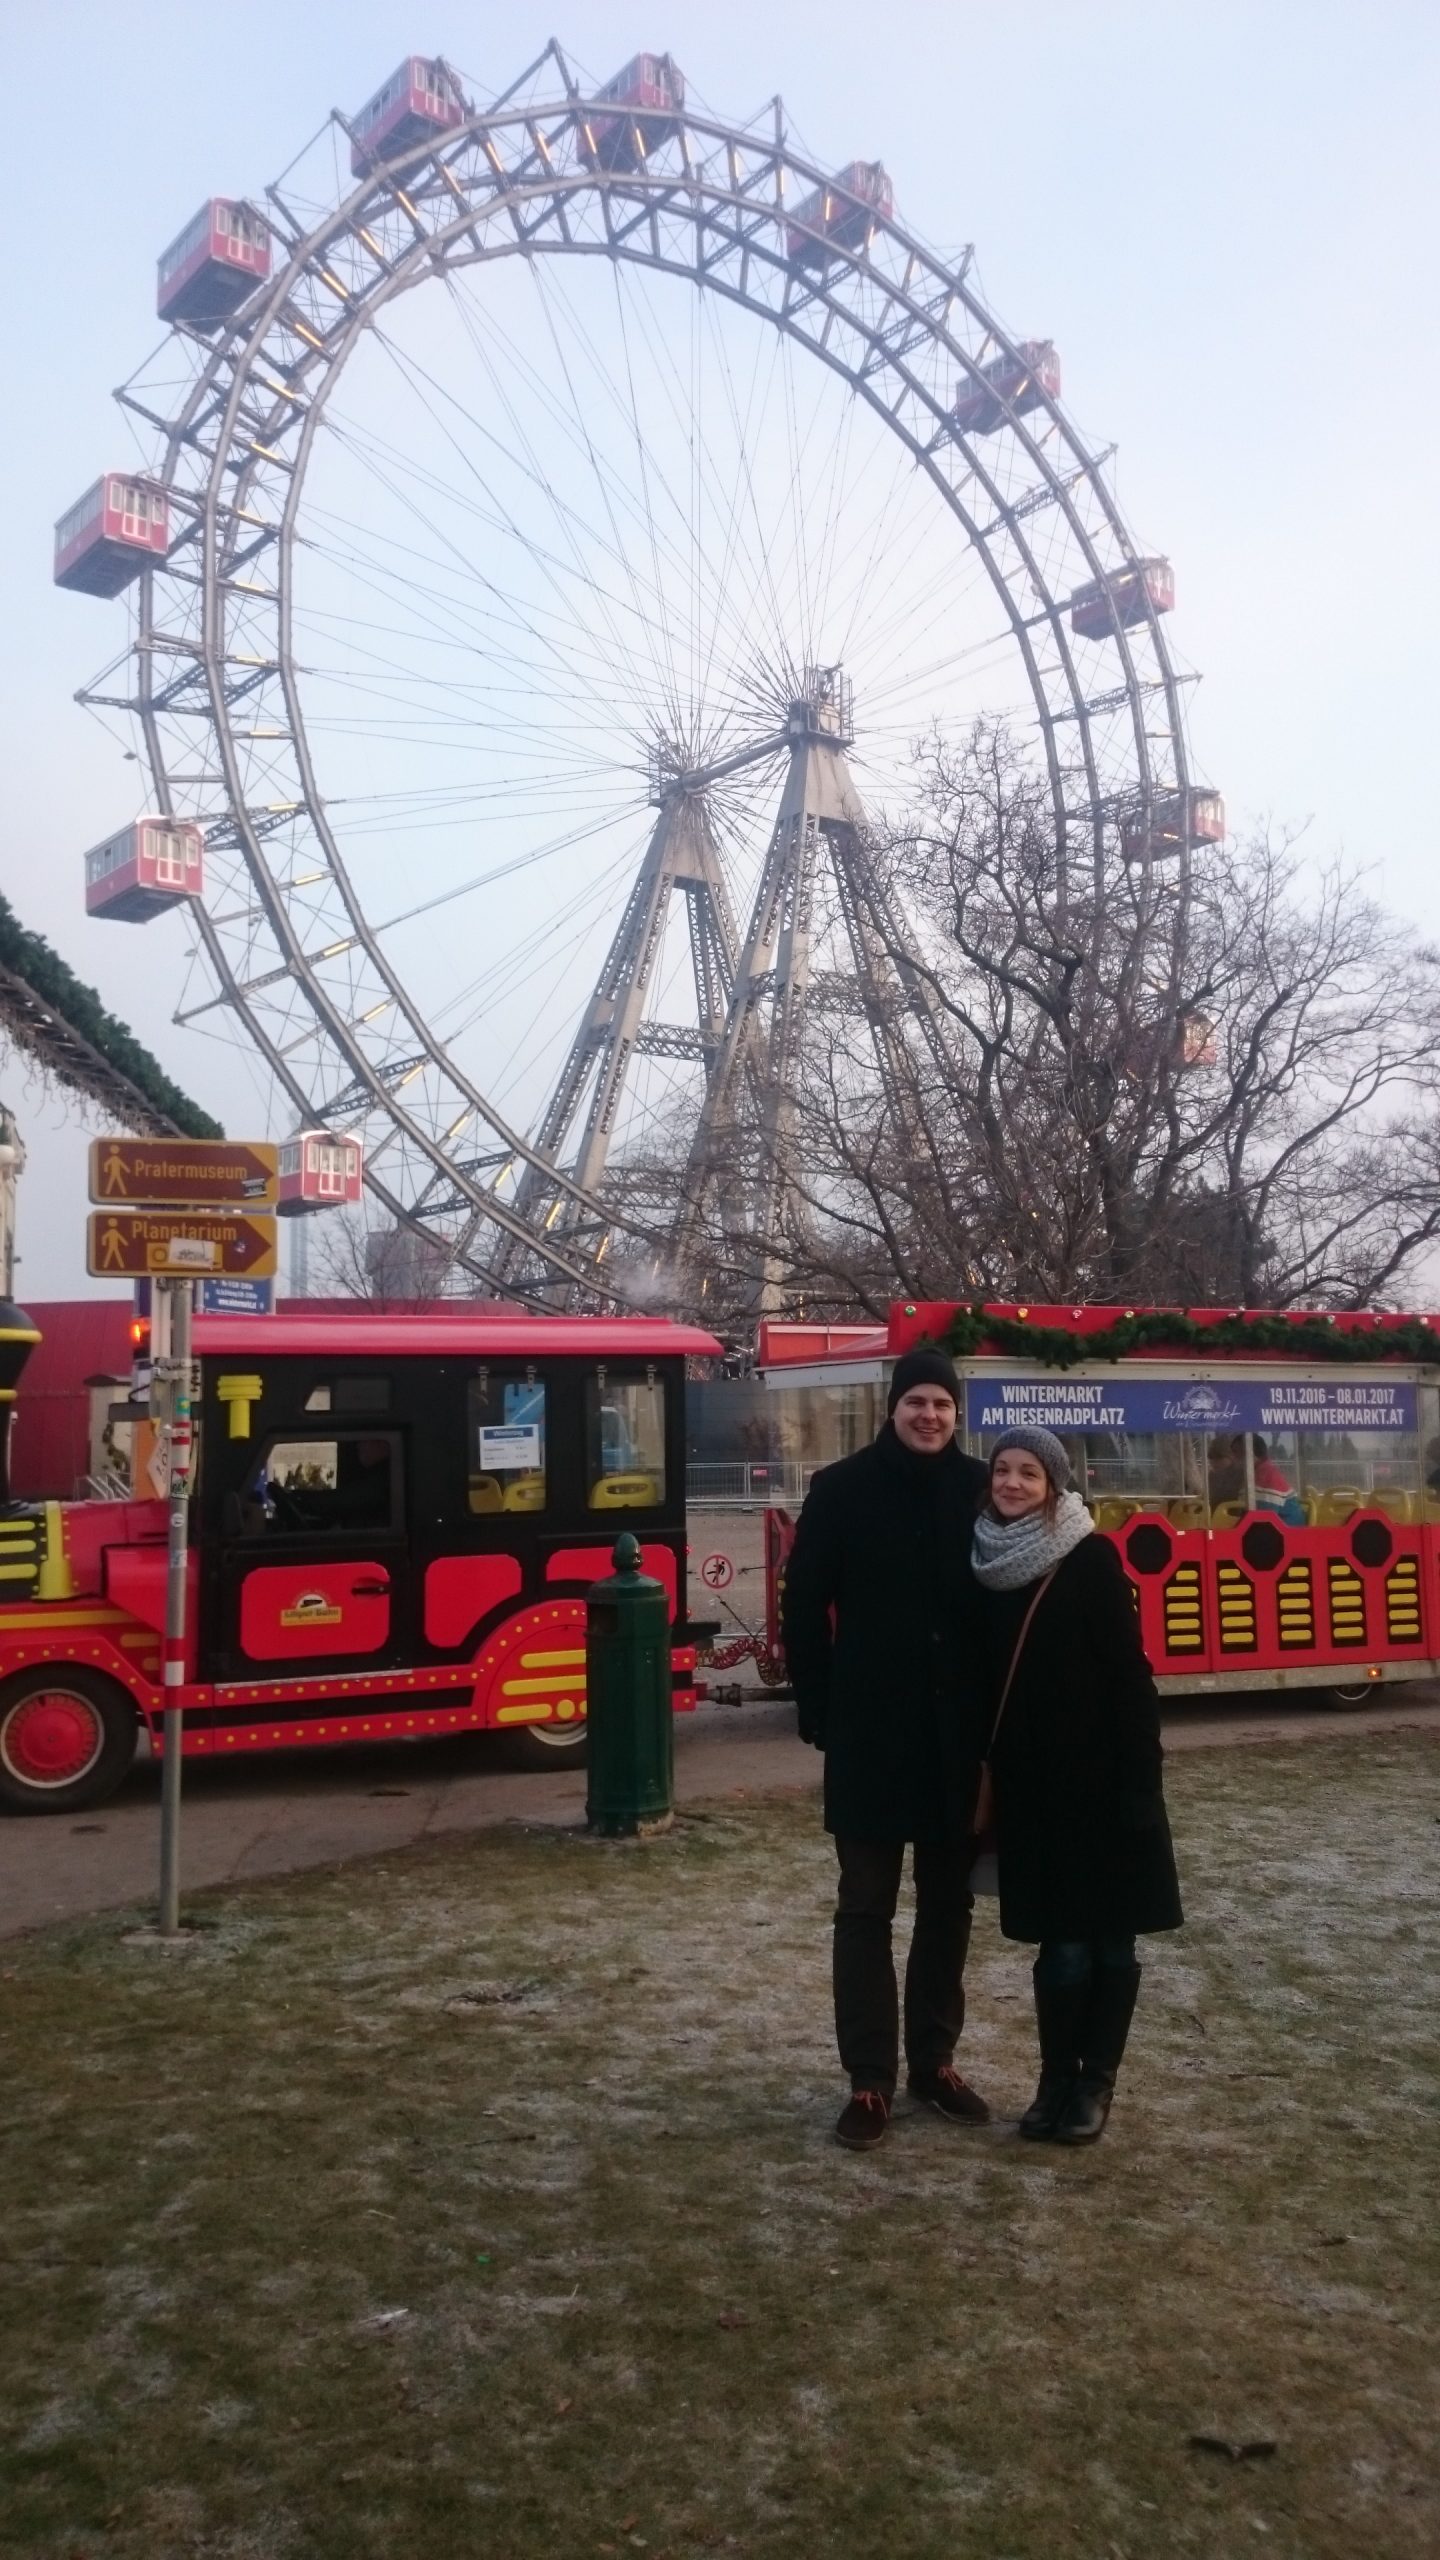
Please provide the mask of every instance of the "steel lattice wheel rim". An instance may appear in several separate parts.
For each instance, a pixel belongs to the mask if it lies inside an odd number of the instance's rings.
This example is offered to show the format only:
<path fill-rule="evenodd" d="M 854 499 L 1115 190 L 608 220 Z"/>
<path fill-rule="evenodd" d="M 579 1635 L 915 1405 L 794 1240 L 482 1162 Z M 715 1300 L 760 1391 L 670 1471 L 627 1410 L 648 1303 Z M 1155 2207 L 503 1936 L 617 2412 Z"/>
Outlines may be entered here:
<path fill-rule="evenodd" d="M 1047 392 L 998 439 L 959 433 L 949 412 L 956 387 L 1017 346 L 982 304 L 962 260 L 946 262 L 891 218 L 876 217 L 865 245 L 798 272 L 785 253 L 786 217 L 829 174 L 791 149 L 778 119 L 768 135 L 688 113 L 640 168 L 600 168 L 585 136 L 595 114 L 553 48 L 541 66 L 551 94 L 508 99 L 359 184 L 308 227 L 270 190 L 279 267 L 239 328 L 182 344 L 193 378 L 168 412 L 135 385 L 122 394 L 163 437 L 161 466 L 180 528 L 167 563 L 140 580 L 134 691 L 123 699 L 139 716 L 157 807 L 206 823 L 208 858 L 232 869 L 197 920 L 216 990 L 305 1123 L 320 1119 L 384 1133 L 366 1178 L 387 1212 L 445 1234 L 457 1269 L 486 1284 L 507 1235 L 539 1253 L 560 1280 L 602 1302 L 613 1291 L 583 1247 L 537 1236 L 497 1192 L 476 1141 L 522 1165 L 536 1159 L 527 1138 L 443 1044 L 384 951 L 318 787 L 293 636 L 294 568 L 308 467 L 330 397 L 369 326 L 421 282 L 514 259 L 611 260 L 667 276 L 750 312 L 841 378 L 905 450 L 988 579 L 1034 706 L 1058 835 L 1077 864 L 1113 860 L 1119 816 L 1189 787 L 1181 686 L 1154 609 L 1096 642 L 1076 639 L 1066 617 L 1074 588 L 1141 560 L 1094 455 Z M 263 738 L 267 799 L 246 773 Z"/>

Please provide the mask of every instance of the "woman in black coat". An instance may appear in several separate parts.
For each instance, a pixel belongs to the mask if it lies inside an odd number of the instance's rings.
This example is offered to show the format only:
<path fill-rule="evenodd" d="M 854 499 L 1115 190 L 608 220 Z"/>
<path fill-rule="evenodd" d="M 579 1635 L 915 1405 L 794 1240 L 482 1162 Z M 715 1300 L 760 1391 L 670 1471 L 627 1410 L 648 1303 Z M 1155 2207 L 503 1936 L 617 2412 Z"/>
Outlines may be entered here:
<path fill-rule="evenodd" d="M 973 1518 L 988 1475 L 955 1444 L 959 1381 L 950 1360 L 928 1347 L 903 1356 L 891 1377 L 890 1416 L 875 1442 L 814 1476 L 786 1569 L 782 1628 L 801 1736 L 825 1752 L 824 1823 L 835 1838 L 840 1874 L 834 1941 L 836 2037 L 853 2094 L 836 2130 L 846 2147 L 869 2148 L 884 2135 L 898 2074 L 900 2020 L 890 1940 L 906 1844 L 912 1844 L 917 1913 L 905 1983 L 904 2036 L 911 2092 L 956 2122 L 984 2122 L 988 2110 L 952 2066 L 964 2015 L 963 1968 L 970 1927 L 971 1825 L 985 1725 L 984 1680 L 970 1552 Z"/>
<path fill-rule="evenodd" d="M 1140 1985 L 1135 1936 L 1178 1927 L 1183 1916 L 1164 1798 L 1157 1698 L 1124 1568 L 1110 1541 L 1098 1535 L 1072 1482 L 1063 1446 L 1048 1430 L 1024 1428 L 1003 1433 L 991 1452 L 989 1498 L 976 1517 L 972 1561 L 981 1593 L 993 1715 L 1000 1714 L 991 1749 L 1002 1932 L 1011 1939 L 1040 1941 L 1033 1974 L 1042 2066 L 1038 2091 L 1019 2128 L 1028 2138 L 1077 2143 L 1095 2140 L 1104 2128 Z"/>

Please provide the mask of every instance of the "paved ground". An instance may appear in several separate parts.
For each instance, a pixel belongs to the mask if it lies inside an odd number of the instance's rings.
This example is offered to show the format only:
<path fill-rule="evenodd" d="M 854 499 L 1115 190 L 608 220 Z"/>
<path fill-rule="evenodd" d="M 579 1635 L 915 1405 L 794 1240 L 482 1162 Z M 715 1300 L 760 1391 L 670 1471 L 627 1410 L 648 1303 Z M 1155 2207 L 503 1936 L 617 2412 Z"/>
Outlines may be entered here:
<path fill-rule="evenodd" d="M 584 1804 L 584 1771 L 532 1776 L 501 1769 L 486 1737 L 454 1738 L 409 1746 L 238 1759 L 186 1769 L 181 1868 L 187 1889 L 248 1879 L 385 1852 L 422 1838 L 511 1821 L 577 1818 Z M 0 1818 L 0 1934 L 154 1898 L 158 1870 L 159 1770 L 149 1761 L 138 1763 L 119 1796 L 94 1814 L 69 1820 Z M 820 1763 L 795 1737 L 793 1706 L 771 1702 L 739 1708 L 706 1707 L 677 1724 L 677 1796 L 682 1803 L 732 1794 L 818 1788 Z M 1414 1684 L 1378 1692 L 1376 1706 L 1355 1714 L 1333 1714 L 1261 1694 L 1167 1711 L 1164 1725 L 1169 1750 L 1418 1728 L 1440 1732 L 1440 1684 Z"/>

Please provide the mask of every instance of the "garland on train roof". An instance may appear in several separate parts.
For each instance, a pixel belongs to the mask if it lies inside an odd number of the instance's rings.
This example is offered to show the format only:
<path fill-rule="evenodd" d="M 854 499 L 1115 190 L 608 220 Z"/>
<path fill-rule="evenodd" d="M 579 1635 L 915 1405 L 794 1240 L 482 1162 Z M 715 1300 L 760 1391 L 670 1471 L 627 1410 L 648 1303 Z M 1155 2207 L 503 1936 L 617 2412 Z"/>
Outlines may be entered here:
<path fill-rule="evenodd" d="M 954 1359 L 971 1359 L 989 1348 L 1063 1370 L 1090 1361 L 1118 1361 L 1142 1349 L 1181 1350 L 1202 1358 L 1231 1351 L 1260 1351 L 1338 1365 L 1391 1358 L 1440 1367 L 1440 1332 L 1423 1318 L 1411 1317 L 1382 1331 L 1343 1329 L 1324 1315 L 1312 1314 L 1292 1319 L 1273 1313 L 1227 1316 L 1202 1324 L 1180 1311 L 1144 1310 L 1123 1316 L 1106 1329 L 1085 1334 L 985 1312 L 983 1305 L 958 1307 L 939 1344 Z"/>

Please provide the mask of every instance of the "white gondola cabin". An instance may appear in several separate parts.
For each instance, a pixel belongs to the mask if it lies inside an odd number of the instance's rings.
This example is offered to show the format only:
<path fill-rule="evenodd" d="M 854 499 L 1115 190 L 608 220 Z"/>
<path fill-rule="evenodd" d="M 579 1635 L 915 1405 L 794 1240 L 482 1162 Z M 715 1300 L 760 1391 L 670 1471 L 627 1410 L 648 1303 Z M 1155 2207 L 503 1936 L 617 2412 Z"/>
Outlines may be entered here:
<path fill-rule="evenodd" d="M 856 161 L 839 171 L 836 176 L 801 202 L 786 230 L 787 256 L 792 264 L 823 267 L 836 251 L 855 252 L 866 249 L 877 218 L 888 218 L 893 212 L 893 185 L 882 164 Z"/>
<path fill-rule="evenodd" d="M 161 320 L 186 322 L 197 327 L 215 326 L 233 314 L 270 275 L 271 245 L 267 224 L 249 206 L 227 199 L 210 198 L 159 258 L 157 272 L 157 313 Z"/>
<path fill-rule="evenodd" d="M 458 81 L 443 60 L 409 56 L 359 111 L 352 123 L 351 167 L 353 175 L 366 175 L 377 159 L 388 158 L 462 124 L 468 109 Z"/>
<path fill-rule="evenodd" d="M 1072 631 L 1089 638 L 1110 638 L 1119 628 L 1130 628 L 1148 619 L 1151 612 L 1159 616 L 1174 609 L 1174 574 L 1168 558 L 1143 559 L 1088 583 L 1071 594 L 1069 608 Z"/>
<path fill-rule="evenodd" d="M 87 914 L 111 920 L 141 922 L 202 895 L 204 838 L 200 826 L 158 814 L 139 818 L 85 855 L 85 901 Z"/>
<path fill-rule="evenodd" d="M 953 407 L 954 420 L 962 433 L 990 434 L 1006 423 L 1007 417 L 1022 415 L 1038 406 L 1044 398 L 1059 398 L 1061 386 L 1061 368 L 1057 353 L 1051 341 L 1022 341 L 1014 356 L 1001 352 L 980 367 L 980 380 L 969 378 L 959 386 Z"/>
<path fill-rule="evenodd" d="M 626 110 L 623 114 L 593 116 L 584 129 L 600 164 L 608 168 L 632 168 L 642 164 L 651 152 L 677 132 L 686 97 L 684 75 L 669 54 L 640 53 L 598 92 L 599 102 Z"/>
<path fill-rule="evenodd" d="M 359 1137 L 338 1135 L 322 1129 L 302 1130 L 280 1145 L 277 1213 L 289 1217 L 315 1210 L 358 1204 L 363 1194 L 363 1148 Z"/>
<path fill-rule="evenodd" d="M 1225 809 L 1222 795 L 1211 788 L 1191 785 L 1184 791 L 1161 795 L 1146 810 L 1143 806 L 1123 818 L 1121 836 L 1123 857 L 1127 862 L 1172 858 L 1192 844 L 1222 842 L 1225 832 Z"/>
<path fill-rule="evenodd" d="M 170 542 L 170 510 L 164 489 L 141 476 L 111 473 L 101 478 L 55 526 L 54 583 L 62 588 L 107 597 L 121 593 L 148 564 L 165 557 Z"/>

